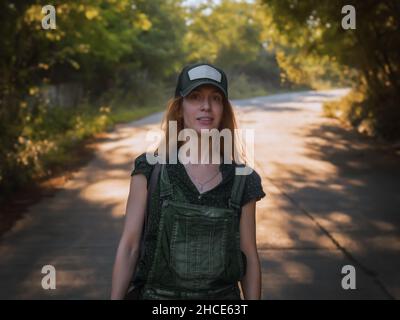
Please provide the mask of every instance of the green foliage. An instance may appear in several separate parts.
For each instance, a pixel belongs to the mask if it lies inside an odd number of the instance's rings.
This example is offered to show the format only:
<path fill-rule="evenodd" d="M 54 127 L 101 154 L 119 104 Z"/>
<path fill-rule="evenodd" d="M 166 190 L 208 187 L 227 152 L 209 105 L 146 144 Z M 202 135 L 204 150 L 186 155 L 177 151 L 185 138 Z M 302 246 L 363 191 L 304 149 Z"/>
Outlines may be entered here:
<path fill-rule="evenodd" d="M 244 99 L 253 97 L 258 96 L 264 96 L 276 91 L 277 90 L 271 87 L 268 87 L 259 82 L 250 81 L 248 76 L 244 74 L 240 74 L 232 79 L 230 83 L 230 99 Z"/>
<path fill-rule="evenodd" d="M 129 122 L 133 120 L 141 118 L 147 115 L 155 112 L 159 112 L 165 110 L 165 105 L 159 104 L 158 105 L 148 106 L 150 107 L 132 108 L 119 108 L 114 112 L 110 115 L 111 119 L 114 123 L 120 123 Z"/>
<path fill-rule="evenodd" d="M 365 100 L 365 95 L 359 90 L 355 90 L 357 91 L 352 91 L 347 95 L 338 101 L 333 101 L 325 102 L 323 106 L 324 114 L 329 117 L 337 118 L 346 123 L 353 126 L 358 126 L 366 116 L 364 113 L 365 109 L 363 105 L 363 101 Z"/>
<path fill-rule="evenodd" d="M 9 190 L 28 182 L 33 178 L 46 176 L 53 165 L 69 160 L 69 150 L 85 138 L 107 128 L 114 122 L 128 121 L 136 116 L 164 107 L 166 100 L 172 96 L 177 73 L 185 63 L 202 60 L 212 62 L 226 69 L 230 82 L 231 98 L 239 98 L 266 94 L 281 86 L 281 73 L 274 53 L 266 50 L 265 44 L 269 36 L 267 30 L 270 19 L 256 4 L 243 1 L 224 0 L 219 3 L 211 2 L 189 9 L 183 6 L 181 0 L 84 0 L 68 2 L 56 0 L 51 3 L 56 9 L 56 30 L 43 30 L 41 26 L 43 2 L 37 0 L 15 1 L 0 1 L 0 46 L 0 148 L 0 190 Z M 62 105 L 59 98 L 50 101 L 48 97 L 65 84 L 76 85 L 82 92 L 69 107 Z M 102 112 L 96 106 L 103 106 Z M 286 80 L 285 87 L 291 82 Z M 112 112 L 103 112 L 109 108 Z"/>
<path fill-rule="evenodd" d="M 351 83 L 357 88 L 363 87 L 363 95 L 365 99 L 361 106 L 367 110 L 359 111 L 359 104 L 355 103 L 353 107 L 349 107 L 353 97 L 349 97 L 349 101 L 340 105 L 345 106 L 343 112 L 349 116 L 349 123 L 353 122 L 354 113 L 363 119 L 373 119 L 374 126 L 381 135 L 388 139 L 400 139 L 400 128 L 399 124 L 400 112 L 398 104 L 400 100 L 400 52 L 397 47 L 400 42 L 400 3 L 396 0 L 377 1 L 373 0 L 355 1 L 326 1 L 264 0 L 264 5 L 272 20 L 270 33 L 275 47 L 279 52 L 278 59 L 280 66 L 284 68 L 288 78 L 297 81 L 312 82 L 312 76 L 327 74 L 346 84 Z M 343 16 L 341 12 L 342 7 L 350 4 L 356 8 L 356 30 L 344 30 L 341 25 Z M 332 68 L 327 68 L 329 64 Z"/>
<path fill-rule="evenodd" d="M 117 99 L 126 101 L 124 106 L 147 105 L 160 100 L 164 93 L 163 81 L 172 75 L 180 66 L 183 55 L 181 48 L 185 24 L 185 14 L 179 0 L 162 1 L 126 0 L 87 0 L 66 2 L 56 0 L 51 3 L 56 9 L 56 30 L 43 30 L 41 26 L 43 2 L 36 0 L 16 1 L 0 1 L 0 124 L 0 190 L 11 189 L 27 182 L 32 178 L 45 175 L 51 159 L 57 159 L 77 142 L 108 127 L 113 122 L 108 114 L 100 113 L 95 105 L 107 105 Z M 84 101 L 77 101 L 72 108 L 49 104 L 43 94 L 44 86 L 54 86 L 65 83 L 77 83 L 83 90 Z M 127 113 L 127 120 L 136 113 Z"/>
<path fill-rule="evenodd" d="M 144 108 L 120 107 L 113 111 L 109 106 L 102 106 L 95 110 L 87 105 L 82 105 L 73 110 L 54 107 L 49 109 L 42 106 L 34 119 L 27 120 L 21 135 L 15 144 L 15 151 L 8 153 L 7 162 L 0 165 L 0 187 L 2 198 L 22 184 L 51 175 L 53 167 L 66 167 L 75 161 L 70 155 L 72 150 L 86 139 L 111 128 L 115 123 L 133 121 L 156 111 L 161 111 L 160 105 Z"/>
<path fill-rule="evenodd" d="M 264 45 L 268 36 L 266 32 L 268 18 L 258 4 L 241 1 L 223 0 L 218 3 L 211 1 L 192 8 L 188 13 L 188 28 L 185 38 L 185 48 L 189 48 L 187 58 L 187 62 L 207 61 L 215 64 L 223 68 L 227 74 L 230 86 L 231 97 L 235 98 L 248 97 L 252 95 L 262 95 L 277 89 L 281 87 L 280 71 L 274 53 L 267 50 Z"/>

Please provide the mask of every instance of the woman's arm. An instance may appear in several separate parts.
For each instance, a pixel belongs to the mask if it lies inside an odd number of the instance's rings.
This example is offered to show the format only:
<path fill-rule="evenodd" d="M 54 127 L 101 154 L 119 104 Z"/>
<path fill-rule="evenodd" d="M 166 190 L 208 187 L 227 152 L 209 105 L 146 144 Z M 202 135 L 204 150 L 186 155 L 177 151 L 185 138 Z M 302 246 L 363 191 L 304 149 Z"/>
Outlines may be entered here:
<path fill-rule="evenodd" d="M 254 199 L 242 207 L 240 226 L 240 243 L 241 249 L 247 257 L 247 264 L 246 273 L 241 281 L 241 285 L 245 301 L 246 300 L 256 300 L 261 298 L 261 271 L 256 242 L 256 225 L 255 220 L 256 202 Z"/>
<path fill-rule="evenodd" d="M 144 221 L 147 198 L 147 180 L 144 174 L 139 174 L 131 177 L 130 189 L 127 202 L 124 229 L 119 244 L 114 265 L 112 277 L 112 282 L 111 299 L 123 299 L 129 285 L 138 258 L 140 246 L 140 240 Z"/>

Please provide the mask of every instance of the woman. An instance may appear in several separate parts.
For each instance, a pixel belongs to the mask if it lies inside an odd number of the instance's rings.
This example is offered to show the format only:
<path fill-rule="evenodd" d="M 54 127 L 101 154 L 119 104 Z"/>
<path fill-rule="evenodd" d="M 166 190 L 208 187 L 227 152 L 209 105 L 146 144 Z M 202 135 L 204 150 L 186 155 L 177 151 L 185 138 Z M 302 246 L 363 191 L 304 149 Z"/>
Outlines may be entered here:
<path fill-rule="evenodd" d="M 147 160 L 145 153 L 136 158 L 130 186 L 124 230 L 118 248 L 114 266 L 111 299 L 123 299 L 135 269 L 135 283 L 139 286 L 139 299 L 241 299 L 239 285 L 244 299 L 261 299 L 261 277 L 260 264 L 256 246 L 255 209 L 257 201 L 264 197 L 260 176 L 253 169 L 251 175 L 243 176 L 236 174 L 238 165 L 235 161 L 225 163 L 228 155 L 232 161 L 238 148 L 233 138 L 232 154 L 227 154 L 222 146 L 219 150 L 224 163 L 199 163 L 204 155 L 199 147 L 196 160 L 183 164 L 178 156 L 178 162 L 161 165 L 161 172 L 158 176 L 158 181 L 150 196 L 150 205 L 144 241 L 144 254 L 140 254 L 140 240 L 146 213 L 147 195 L 147 186 L 154 168 Z M 179 76 L 174 99 L 170 100 L 163 122 L 166 135 L 166 141 L 170 142 L 169 123 L 176 121 L 178 134 L 182 129 L 192 129 L 200 136 L 201 129 L 228 129 L 233 134 L 236 124 L 233 109 L 228 99 L 227 79 L 224 71 L 208 63 L 198 63 L 184 67 Z M 178 150 L 189 141 L 175 141 Z M 210 144 L 210 150 L 215 150 L 214 144 Z"/>

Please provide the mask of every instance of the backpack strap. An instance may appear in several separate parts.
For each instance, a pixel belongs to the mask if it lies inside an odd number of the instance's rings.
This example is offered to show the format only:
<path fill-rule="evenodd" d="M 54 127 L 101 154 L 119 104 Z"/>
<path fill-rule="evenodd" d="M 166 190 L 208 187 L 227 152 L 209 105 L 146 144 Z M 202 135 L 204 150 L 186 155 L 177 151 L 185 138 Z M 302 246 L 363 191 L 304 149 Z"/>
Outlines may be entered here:
<path fill-rule="evenodd" d="M 229 207 L 232 208 L 240 213 L 241 205 L 241 201 L 243 193 L 247 175 L 241 175 L 235 174 L 232 190 L 231 195 L 229 199 Z"/>
<path fill-rule="evenodd" d="M 147 231 L 148 222 L 150 211 L 150 205 L 151 195 L 155 192 L 155 188 L 157 184 L 161 167 L 161 164 L 157 163 L 156 163 L 152 171 L 149 182 L 147 190 L 147 203 L 145 213 L 143 228 L 140 241 L 140 257 L 142 257 L 144 253 L 144 241 L 145 235 Z"/>
<path fill-rule="evenodd" d="M 147 187 L 147 201 L 144 219 L 143 227 L 140 240 L 139 250 L 139 257 L 136 264 L 130 283 L 130 287 L 128 287 L 128 292 L 132 288 L 139 286 L 139 284 L 136 280 L 136 273 L 139 262 L 144 256 L 145 246 L 145 238 L 147 231 L 148 225 L 148 221 L 150 213 L 151 196 L 155 191 L 156 186 L 158 182 L 160 170 L 161 170 L 161 163 L 156 163 L 153 168 Z"/>

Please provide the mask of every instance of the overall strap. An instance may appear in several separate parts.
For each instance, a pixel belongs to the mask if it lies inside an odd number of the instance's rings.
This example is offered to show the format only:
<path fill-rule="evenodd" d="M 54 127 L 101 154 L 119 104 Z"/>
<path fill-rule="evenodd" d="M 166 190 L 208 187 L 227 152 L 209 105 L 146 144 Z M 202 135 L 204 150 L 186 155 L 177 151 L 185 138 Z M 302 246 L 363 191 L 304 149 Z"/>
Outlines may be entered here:
<path fill-rule="evenodd" d="M 155 191 L 156 187 L 159 177 L 160 170 L 161 168 L 161 164 L 159 163 L 157 163 L 155 164 L 150 177 L 148 186 L 147 191 L 148 189 L 147 196 L 147 205 L 146 209 L 145 225 L 146 226 L 148 218 L 150 211 L 150 204 L 151 196 Z"/>
<path fill-rule="evenodd" d="M 183 192 L 179 186 L 171 184 L 168 173 L 167 166 L 168 165 L 165 164 L 161 165 L 160 184 L 160 199 L 163 201 L 167 199 L 174 199 L 180 201 L 187 202 L 187 200 Z"/>
<path fill-rule="evenodd" d="M 165 163 L 161 165 L 160 185 L 160 198 L 165 198 L 173 194 L 173 188 L 170 182 L 166 167 Z"/>
<path fill-rule="evenodd" d="M 240 211 L 241 205 L 241 201 L 247 175 L 239 175 L 235 173 L 235 175 L 232 190 L 231 195 L 229 199 L 229 207 L 235 209 L 236 211 Z"/>

